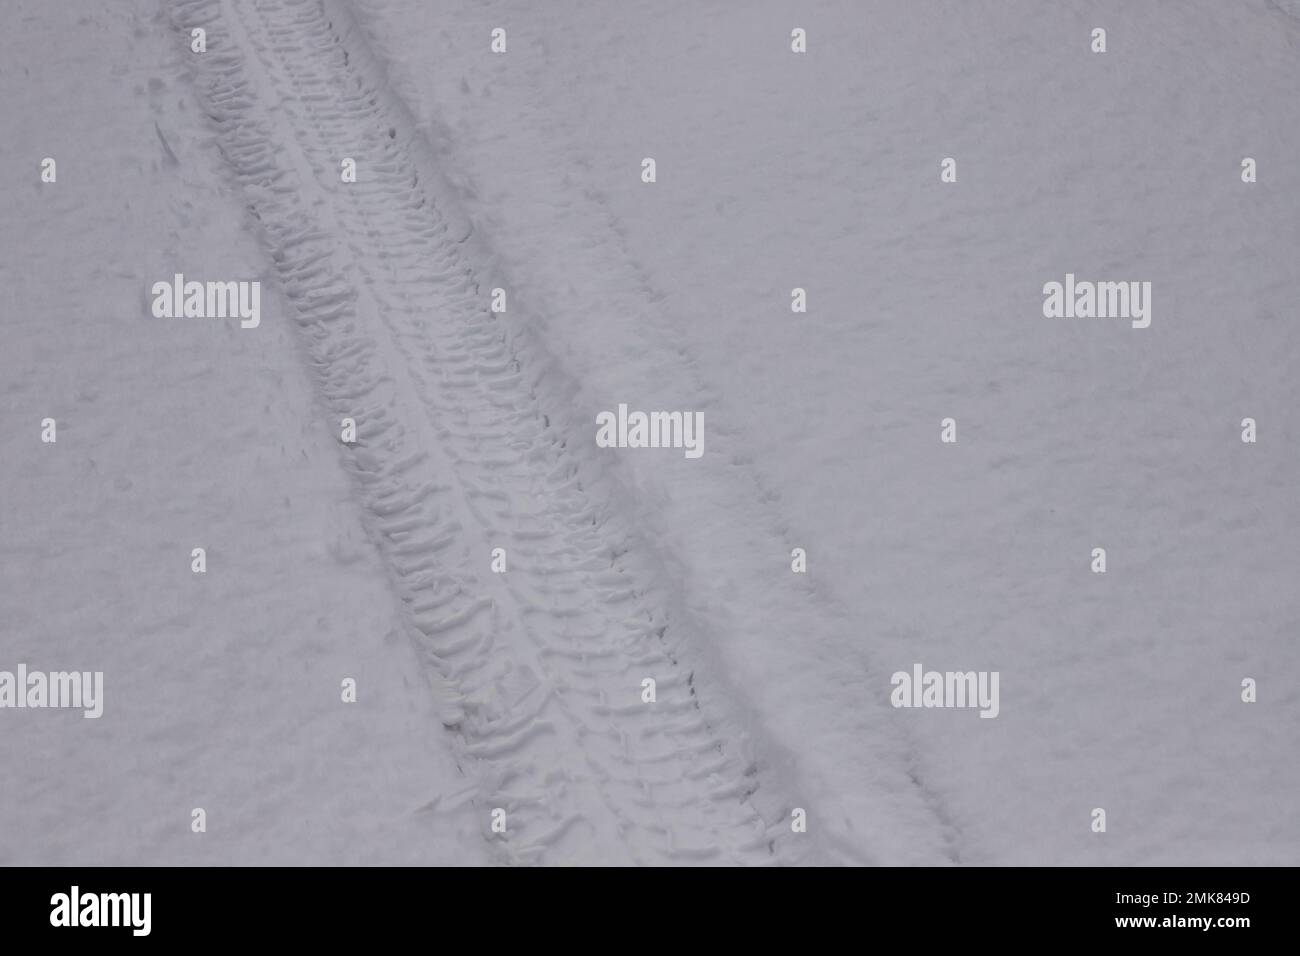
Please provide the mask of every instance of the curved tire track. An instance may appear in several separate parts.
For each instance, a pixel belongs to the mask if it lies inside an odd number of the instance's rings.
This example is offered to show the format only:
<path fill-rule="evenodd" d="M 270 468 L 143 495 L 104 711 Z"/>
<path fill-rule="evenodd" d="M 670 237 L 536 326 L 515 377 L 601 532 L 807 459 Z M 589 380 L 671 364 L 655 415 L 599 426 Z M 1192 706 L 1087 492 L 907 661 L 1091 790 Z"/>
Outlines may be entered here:
<path fill-rule="evenodd" d="M 691 640 L 663 612 L 666 584 L 653 561 L 638 558 L 636 535 L 621 525 L 598 481 L 585 480 L 579 454 L 547 416 L 536 384 L 547 370 L 529 367 L 487 307 L 466 239 L 469 229 L 443 201 L 431 152 L 393 96 L 348 11 L 324 0 L 180 0 L 172 14 L 178 29 L 206 28 L 208 52 L 195 58 L 194 77 L 223 154 L 259 227 L 304 340 L 323 402 L 334 418 L 355 418 L 359 441 L 344 448 L 371 531 L 403 606 L 403 619 L 426 663 L 479 808 L 484 834 L 510 863 L 774 863 L 795 859 L 786 813 L 789 803 L 770 793 L 755 800 L 760 776 L 743 740 L 716 730 L 696 694 L 690 666 L 679 651 Z M 338 164 L 345 155 L 357 159 L 358 183 L 341 184 Z M 488 573 L 492 547 L 507 549 L 509 573 Z M 658 703 L 640 703 L 641 678 L 656 678 Z M 507 834 L 491 833 L 489 810 L 507 810 Z"/>

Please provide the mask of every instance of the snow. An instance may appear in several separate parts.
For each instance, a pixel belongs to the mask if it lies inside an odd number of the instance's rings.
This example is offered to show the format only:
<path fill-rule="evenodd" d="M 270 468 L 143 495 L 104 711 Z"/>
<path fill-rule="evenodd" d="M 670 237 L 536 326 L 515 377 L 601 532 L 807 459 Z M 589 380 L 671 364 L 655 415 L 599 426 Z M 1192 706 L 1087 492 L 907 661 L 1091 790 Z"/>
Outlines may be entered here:
<path fill-rule="evenodd" d="M 177 271 L 253 279 L 268 270 L 212 154 L 211 137 L 184 83 L 172 29 L 149 4 L 51 4 L 15 3 L 0 55 L 22 96 L 9 99 L 1 156 L 12 234 L 0 266 L 6 336 L 0 428 L 0 526 L 4 552 L 0 606 L 0 666 L 105 672 L 105 716 L 89 721 L 78 712 L 0 710 L 0 861 L 6 865 L 472 863 L 488 859 L 469 807 L 434 821 L 419 808 L 470 786 L 437 736 L 433 696 L 408 643 L 400 639 L 391 589 L 364 533 L 337 458 L 335 433 L 316 405 L 293 332 L 269 301 L 259 330 L 240 330 L 238 320 L 154 320 L 149 309 L 149 286 Z M 58 161 L 56 184 L 38 182 L 39 160 L 48 154 Z M 340 701 L 343 677 L 358 681 L 358 701 L 349 712 Z M 156 120 L 181 162 L 169 167 L 153 126 Z M 191 573 L 192 548 L 207 549 L 207 573 Z M 39 442 L 44 417 L 57 420 L 57 443 Z M 191 833 L 191 810 L 207 812 L 207 833 Z"/>
<path fill-rule="evenodd" d="M 502 255 L 515 301 L 584 387 L 577 421 L 626 399 L 640 407 L 706 408 L 709 450 L 697 469 L 672 457 L 620 456 L 643 527 L 653 528 L 748 714 L 778 743 L 818 826 L 862 859 L 928 863 L 940 849 L 967 863 L 1274 863 L 1295 861 L 1297 563 L 1295 326 L 1297 198 L 1287 166 L 1295 153 L 1297 24 L 1267 5 L 892 4 L 706 5 L 466 4 L 435 10 L 414 1 L 364 4 L 403 91 L 459 176 L 468 205 Z M 876 711 L 895 669 L 1000 669 L 1005 703 L 996 721 L 952 711 Z M 1154 281 L 1153 326 L 1138 332 L 1122 321 L 1044 321 L 1040 286 L 1065 275 Z M 896 791 L 899 765 L 919 779 L 933 817 Z M 789 547 L 809 550 L 809 582 L 788 574 Z M 1237 441 L 1246 415 L 1272 433 L 1254 447 Z M 1237 697 L 1245 675 L 1270 688 L 1252 708 Z M 508 54 L 483 53 L 494 26 L 508 29 Z M 1108 808 L 1109 832 L 1100 839 L 1088 827 L 1093 806 Z M 939 420 L 958 419 L 958 445 L 938 443 Z M 787 52 L 791 27 L 807 29 L 809 54 Z M 1241 156 L 1260 161 L 1259 184 L 1239 181 Z M 1108 548 L 1107 576 L 1089 573 L 1092 547 Z M 958 158 L 958 183 L 939 183 L 939 160 Z M 1090 29 L 1108 28 L 1109 52 L 1089 52 Z M 809 314 L 788 311 L 793 287 L 808 289 Z M 657 159 L 657 183 L 639 181 L 642 157 Z"/>
<path fill-rule="evenodd" d="M 0 55 L 11 88 L 0 155 L 12 232 L 0 270 L 8 349 L 0 359 L 0 666 L 105 671 L 106 715 L 0 710 L 0 810 L 0 863 L 402 863 L 1295 864 L 1300 610 L 1294 302 L 1298 290 L 1299 20 L 1281 4 L 832 3 L 651 3 L 202 0 L 53 5 L 17 0 Z M 152 318 L 147 289 L 179 271 L 191 279 L 262 281 L 262 321 Z M 890 708 L 890 674 L 924 668 L 1000 672 L 1000 713 Z M 596 416 L 620 407 L 703 412 L 706 453 L 596 447 Z M 1042 289 L 1065 277 L 1152 282 L 1152 321 L 1044 318 Z M 338 419 L 359 408 L 359 447 L 340 446 Z M 188 51 L 190 23 L 209 29 L 209 53 Z M 341 157 L 360 157 L 357 184 L 339 185 Z M 641 676 L 658 677 L 659 702 L 640 703 Z M 505 315 L 485 311 L 491 287 L 508 291 Z M 506 575 L 487 570 L 496 545 L 512 557 Z M 38 442 L 43 417 L 58 419 L 58 443 Z M 57 184 L 37 179 L 45 155 L 58 158 Z M 491 833 L 489 812 L 503 805 L 511 832 Z M 807 29 L 808 54 L 790 53 L 791 28 Z M 190 549 L 207 548 L 207 574 L 190 573 Z M 189 832 L 195 806 L 208 810 L 208 834 Z M 1243 417 L 1259 421 L 1259 442 L 1240 442 Z M 791 573 L 791 549 L 807 549 L 808 574 Z M 957 159 L 957 183 L 939 182 L 942 158 Z M 1259 182 L 1240 181 L 1244 156 L 1259 161 Z M 807 289 L 808 313 L 790 312 L 792 288 Z M 807 809 L 808 833 L 790 832 L 792 808 Z M 1241 702 L 1242 678 L 1259 681 L 1259 702 Z M 358 679 L 358 703 L 339 701 L 346 676 Z M 1105 55 L 1088 49 L 1095 26 L 1108 30 Z M 1090 572 L 1092 548 L 1107 549 L 1107 573 Z M 1092 808 L 1107 809 L 1107 833 L 1090 832 Z M 945 417 L 957 420 L 957 444 L 938 441 Z M 508 52 L 489 51 L 495 27 L 507 30 Z"/>

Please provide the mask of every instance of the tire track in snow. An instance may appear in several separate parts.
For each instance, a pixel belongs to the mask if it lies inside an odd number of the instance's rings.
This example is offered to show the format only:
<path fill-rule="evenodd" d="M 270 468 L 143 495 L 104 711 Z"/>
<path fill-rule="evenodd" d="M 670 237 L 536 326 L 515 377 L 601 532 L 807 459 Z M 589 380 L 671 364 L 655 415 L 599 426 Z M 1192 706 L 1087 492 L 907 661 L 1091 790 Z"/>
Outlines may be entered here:
<path fill-rule="evenodd" d="M 180 0 L 172 18 L 186 36 L 195 25 L 207 30 L 207 52 L 194 58 L 199 95 L 276 267 L 332 419 L 356 418 L 359 441 L 345 448 L 370 528 L 404 608 L 404 621 L 447 705 L 444 711 L 485 832 L 507 862 L 704 863 L 767 864 L 795 858 L 784 799 L 764 790 L 745 741 L 721 732 L 696 694 L 684 653 L 691 638 L 665 616 L 665 585 L 654 561 L 639 554 L 635 535 L 620 523 L 580 454 L 551 423 L 537 391 L 546 369 L 529 368 L 489 311 L 466 243 L 467 228 L 443 203 L 429 151 L 400 102 L 395 103 L 349 13 L 322 0 Z M 511 570 L 502 576 L 487 572 L 490 548 L 506 548 Z M 339 182 L 339 162 L 345 155 L 358 160 L 358 183 Z M 507 810 L 508 834 L 490 833 L 489 809 Z M 641 678 L 656 678 L 658 703 L 640 703 Z"/>

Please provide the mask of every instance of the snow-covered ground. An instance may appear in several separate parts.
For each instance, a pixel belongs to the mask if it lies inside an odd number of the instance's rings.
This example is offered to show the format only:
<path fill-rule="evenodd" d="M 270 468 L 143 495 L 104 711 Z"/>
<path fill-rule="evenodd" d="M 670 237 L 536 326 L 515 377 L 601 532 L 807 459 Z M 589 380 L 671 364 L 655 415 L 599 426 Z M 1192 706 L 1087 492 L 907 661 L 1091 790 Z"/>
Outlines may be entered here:
<path fill-rule="evenodd" d="M 0 265 L 8 346 L 0 363 L 0 665 L 105 671 L 105 717 L 0 709 L 0 811 L 0 862 L 1292 864 L 1300 860 L 1300 648 L 1297 334 L 1290 320 L 1300 291 L 1300 14 L 1293 3 L 888 3 L 266 0 L 47 4 L 18 0 L 0 49 L 8 95 L 0 151 L 11 237 Z M 151 317 L 149 286 L 174 274 L 264 281 L 262 324 Z M 1066 275 L 1152 283 L 1150 328 L 1114 318 L 1044 318 L 1042 287 Z M 703 412 L 705 453 L 596 447 L 596 415 L 619 407 Z M 1000 713 L 890 707 L 892 673 L 925 669 L 999 672 Z M 58 158 L 58 183 L 39 182 L 43 156 Z M 40 443 L 42 418 L 58 419 L 58 443 Z M 337 440 L 345 416 L 359 422 L 354 446 Z M 208 834 L 189 832 L 196 806 L 209 812 Z M 358 703 L 339 701 L 345 676 L 358 679 Z M 196 546 L 208 548 L 208 572 L 190 573 Z M 207 53 L 189 51 L 192 28 L 207 30 Z M 506 290 L 507 312 L 488 312 L 492 288 Z M 793 548 L 807 550 L 807 574 L 791 573 Z M 791 29 L 807 30 L 807 53 L 791 52 Z M 1242 679 L 1258 680 L 1258 703 L 1242 702 Z M 792 288 L 807 290 L 807 313 L 791 312 Z"/>
<path fill-rule="evenodd" d="M 439 737 L 429 685 L 401 628 L 381 563 L 368 542 L 284 310 L 271 298 L 255 331 L 224 320 L 153 320 L 148 287 L 176 271 L 225 278 L 265 278 L 268 268 L 212 147 L 212 136 L 180 71 L 184 66 L 174 30 L 153 4 L 15 1 L 7 4 L 0 53 L 7 93 L 0 150 L 8 238 L 0 262 L 0 303 L 7 343 L 0 364 L 0 670 L 104 671 L 104 716 L 86 720 L 79 712 L 0 709 L 0 864 L 475 863 L 488 858 L 469 805 L 432 826 L 423 806 L 471 788 Z M 357 704 L 341 704 L 343 678 L 358 682 Z M 39 182 L 40 161 L 56 159 L 56 183 Z M 195 547 L 207 549 L 207 573 L 190 571 Z M 56 443 L 41 443 L 41 421 L 56 419 Z M 207 811 L 207 833 L 191 832 L 193 809 Z M 155 123 L 179 162 L 170 164 Z"/>

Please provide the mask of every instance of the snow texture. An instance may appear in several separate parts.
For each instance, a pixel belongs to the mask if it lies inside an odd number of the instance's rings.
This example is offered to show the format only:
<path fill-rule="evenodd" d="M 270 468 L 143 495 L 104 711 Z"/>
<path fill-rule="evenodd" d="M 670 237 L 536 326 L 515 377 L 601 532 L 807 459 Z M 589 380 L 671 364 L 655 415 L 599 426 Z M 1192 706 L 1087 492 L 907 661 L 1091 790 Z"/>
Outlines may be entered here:
<path fill-rule="evenodd" d="M 0 864 L 1293 865 L 1300 861 L 1300 495 L 1300 335 L 1293 320 L 1300 289 L 1300 8 L 1291 0 L 1160 3 L 921 2 L 368 0 L 8 0 L 0 43 L 4 239 L 0 241 L 0 670 L 104 672 L 104 712 L 0 707 Z M 999 711 L 892 706 L 893 674 L 924 670 L 999 673 Z M 620 408 L 702 414 L 704 452 L 598 445 L 596 418 Z M 259 281 L 261 319 L 157 317 L 153 283 Z M 1045 284 L 1149 281 L 1150 327 L 1119 317 L 1045 317 Z"/>

